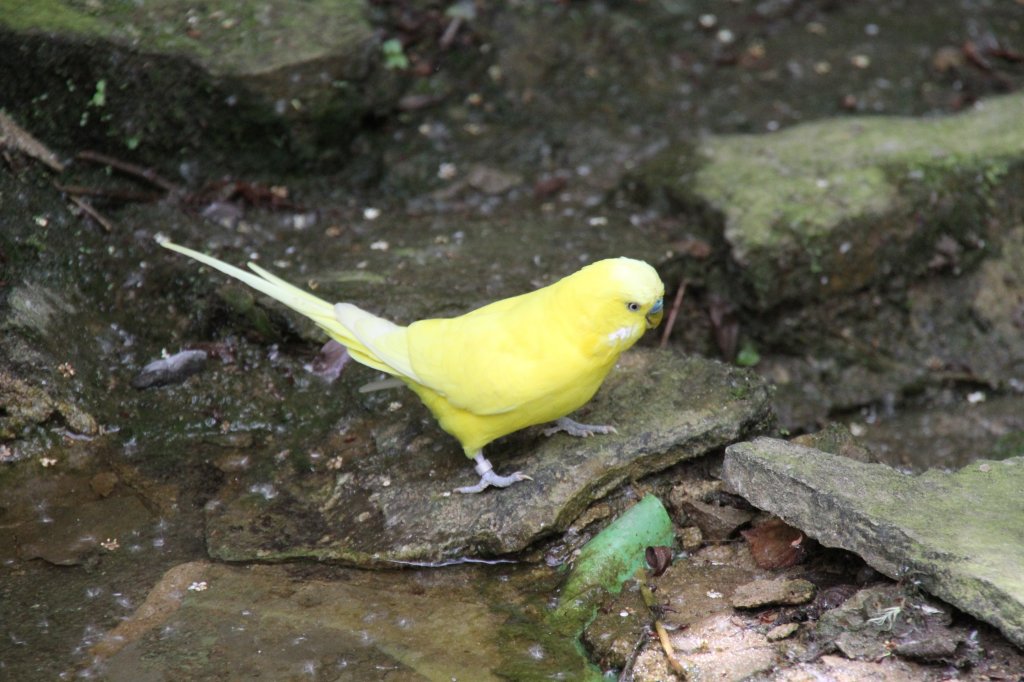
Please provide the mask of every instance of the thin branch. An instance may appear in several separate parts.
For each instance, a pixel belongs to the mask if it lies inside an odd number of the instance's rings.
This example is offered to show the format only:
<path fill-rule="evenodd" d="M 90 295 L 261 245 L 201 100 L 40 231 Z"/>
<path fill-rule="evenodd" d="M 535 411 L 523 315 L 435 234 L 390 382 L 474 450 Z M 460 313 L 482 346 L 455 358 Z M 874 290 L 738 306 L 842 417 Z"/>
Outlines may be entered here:
<path fill-rule="evenodd" d="M 64 171 L 64 166 L 55 153 L 51 151 L 48 147 L 19 125 L 8 115 L 0 110 L 0 148 L 8 148 L 17 150 L 43 163 L 58 173 Z"/>
<path fill-rule="evenodd" d="M 645 627 L 634 646 L 623 667 L 617 682 L 632 682 L 634 668 L 639 655 L 647 643 L 649 636 L 649 630 Z"/>
<path fill-rule="evenodd" d="M 150 202 L 159 200 L 163 195 L 150 192 L 138 192 L 100 188 L 94 188 L 77 185 L 65 185 L 55 182 L 54 186 L 57 190 L 70 195 L 79 196 L 87 196 L 132 202 Z"/>
<path fill-rule="evenodd" d="M 161 176 L 153 170 L 111 157 L 94 151 L 87 150 L 77 153 L 78 159 L 108 166 L 128 175 L 144 180 L 166 192 L 177 195 L 183 192 L 182 188 Z"/>
<path fill-rule="evenodd" d="M 70 200 L 84 212 L 100 225 L 107 233 L 112 232 L 113 226 L 111 222 L 103 216 L 85 200 L 76 196 L 70 196 Z"/>
<path fill-rule="evenodd" d="M 662 335 L 659 346 L 661 349 L 667 346 L 670 335 L 675 322 L 688 284 L 688 280 L 684 279 L 680 284 L 673 301 Z"/>
<path fill-rule="evenodd" d="M 676 656 L 667 631 L 660 620 L 655 620 L 655 627 L 661 644 L 668 661 L 674 672 L 683 679 L 688 679 L 686 670 Z"/>
<path fill-rule="evenodd" d="M 454 16 L 448 24 L 439 42 L 439 46 L 442 51 L 449 49 L 454 41 L 459 30 L 463 22 L 463 18 L 460 16 Z"/>

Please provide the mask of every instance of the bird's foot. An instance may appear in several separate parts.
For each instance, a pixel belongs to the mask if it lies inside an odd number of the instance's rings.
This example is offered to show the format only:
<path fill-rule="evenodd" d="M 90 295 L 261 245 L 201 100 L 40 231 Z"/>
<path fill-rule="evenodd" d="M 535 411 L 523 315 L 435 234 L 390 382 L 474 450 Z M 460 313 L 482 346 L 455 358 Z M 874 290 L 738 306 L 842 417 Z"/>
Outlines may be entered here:
<path fill-rule="evenodd" d="M 475 485 L 456 488 L 454 492 L 465 494 L 472 494 L 479 493 L 490 487 L 506 488 L 517 482 L 525 480 L 533 480 L 531 477 L 521 472 L 515 472 L 507 476 L 502 476 L 495 473 L 491 464 L 481 453 L 475 457 L 475 469 L 481 477 L 479 482 Z"/>
<path fill-rule="evenodd" d="M 508 487 L 517 482 L 525 480 L 533 480 L 531 477 L 520 472 L 516 472 L 507 476 L 502 476 L 490 471 L 481 476 L 480 481 L 475 485 L 456 488 L 454 492 L 465 494 L 470 494 L 479 493 L 490 487 L 494 487 L 503 488 Z"/>
<path fill-rule="evenodd" d="M 548 428 L 543 431 L 544 436 L 551 436 L 559 432 L 563 431 L 573 436 L 580 437 L 588 437 L 597 434 L 616 434 L 618 433 L 615 427 L 611 425 L 592 425 L 579 423 L 566 417 L 557 420 L 554 426 Z"/>

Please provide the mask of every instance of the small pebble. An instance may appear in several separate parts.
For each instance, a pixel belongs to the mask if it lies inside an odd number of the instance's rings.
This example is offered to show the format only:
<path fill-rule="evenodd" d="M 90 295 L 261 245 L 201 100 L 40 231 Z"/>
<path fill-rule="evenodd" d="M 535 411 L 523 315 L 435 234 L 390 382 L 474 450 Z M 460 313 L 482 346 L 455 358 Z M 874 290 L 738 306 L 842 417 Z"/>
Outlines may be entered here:
<path fill-rule="evenodd" d="M 119 480 L 117 475 L 113 471 L 99 472 L 91 478 L 89 484 L 93 492 L 100 497 L 106 497 L 110 495 Z"/>
<path fill-rule="evenodd" d="M 796 632 L 799 628 L 799 623 L 791 622 L 774 627 L 766 633 L 766 639 L 772 642 L 781 640 L 787 638 Z"/>

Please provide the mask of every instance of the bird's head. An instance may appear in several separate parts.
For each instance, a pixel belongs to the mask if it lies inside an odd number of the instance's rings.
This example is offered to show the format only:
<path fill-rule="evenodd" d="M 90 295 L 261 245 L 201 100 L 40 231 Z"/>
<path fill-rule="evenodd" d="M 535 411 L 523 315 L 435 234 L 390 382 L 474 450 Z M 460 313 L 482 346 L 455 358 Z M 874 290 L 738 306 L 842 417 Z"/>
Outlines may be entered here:
<path fill-rule="evenodd" d="M 621 257 L 598 261 L 585 267 L 563 281 L 574 306 L 583 314 L 587 328 L 596 335 L 599 343 L 620 352 L 633 345 L 646 331 L 659 325 L 663 314 L 664 285 L 653 267 L 643 261 Z"/>

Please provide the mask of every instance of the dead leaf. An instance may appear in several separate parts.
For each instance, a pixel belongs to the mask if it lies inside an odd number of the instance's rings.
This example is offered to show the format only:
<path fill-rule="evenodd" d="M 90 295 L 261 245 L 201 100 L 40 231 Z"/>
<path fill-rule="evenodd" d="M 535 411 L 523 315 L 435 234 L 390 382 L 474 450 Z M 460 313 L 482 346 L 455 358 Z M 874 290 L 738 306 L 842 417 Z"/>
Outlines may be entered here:
<path fill-rule="evenodd" d="M 803 532 L 786 524 L 780 519 L 776 518 L 752 529 L 740 532 L 747 541 L 756 564 L 761 568 L 772 570 L 790 567 L 802 561 L 806 554 L 807 539 Z"/>

